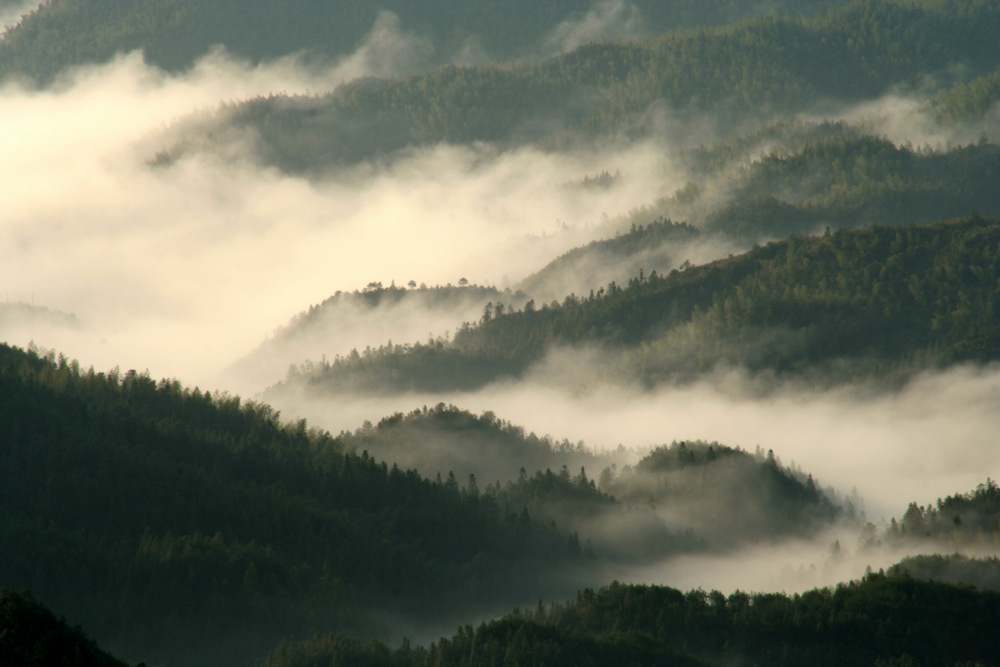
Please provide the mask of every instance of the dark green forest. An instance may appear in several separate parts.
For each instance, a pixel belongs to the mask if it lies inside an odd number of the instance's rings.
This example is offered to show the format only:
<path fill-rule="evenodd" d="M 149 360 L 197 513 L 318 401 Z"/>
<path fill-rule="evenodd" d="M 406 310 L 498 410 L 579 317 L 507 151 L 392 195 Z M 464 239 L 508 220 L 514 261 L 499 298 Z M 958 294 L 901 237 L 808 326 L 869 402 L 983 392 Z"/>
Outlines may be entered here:
<path fill-rule="evenodd" d="M 994 629 L 1000 617 L 1000 593 L 900 576 L 873 574 L 862 580 L 796 594 L 736 592 L 728 596 L 716 591 L 693 590 L 686 593 L 666 587 L 613 584 L 599 590 L 583 589 L 574 601 L 518 612 L 478 626 L 462 626 L 455 634 L 423 648 L 403 645 L 395 651 L 382 644 L 365 644 L 342 637 L 330 636 L 280 646 L 266 663 L 270 667 L 302 667 L 355 664 L 395 666 L 520 664 L 525 665 L 727 665 L 731 664 L 786 665 L 952 665 L 995 664 L 1000 648 Z"/>
<path fill-rule="evenodd" d="M 799 142 L 767 154 L 751 163 L 738 177 L 728 173 L 732 190 L 726 203 L 691 216 L 704 231 L 733 237 L 749 242 L 813 233 L 826 227 L 843 228 L 904 223 L 926 223 L 972 213 L 996 215 L 1000 207 L 994 186 L 1000 174 L 1000 146 L 986 141 L 939 150 L 896 145 L 884 138 L 854 133 L 842 126 L 830 131 L 841 136 Z M 697 208 L 697 193 L 687 193 L 694 201 L 688 209 Z"/>
<path fill-rule="evenodd" d="M 517 65 L 454 66 L 395 80 L 364 79 L 345 84 L 327 95 L 299 97 L 275 95 L 226 106 L 223 113 L 185 126 L 186 138 L 161 153 L 156 161 L 163 165 L 192 150 L 211 150 L 221 133 L 218 118 L 231 130 L 253 130 L 260 161 L 295 173 L 313 173 L 419 145 L 484 141 L 503 146 L 532 144 L 557 149 L 634 141 L 653 132 L 657 109 L 670 109 L 674 115 L 718 118 L 717 130 L 740 133 L 782 115 L 868 100 L 892 92 L 925 94 L 930 81 L 936 81 L 956 109 L 976 106 L 962 101 L 980 94 L 960 87 L 992 74 L 1000 57 L 995 36 L 1000 28 L 1000 8 L 989 2 L 908 2 L 857 0 L 818 19 L 766 18 L 721 27 L 672 32 L 650 40 L 593 44 L 540 62 Z"/>
<path fill-rule="evenodd" d="M 47 608 L 37 602 L 29 593 L 0 587 L 0 663 L 12 667 L 52 667 L 58 665 L 77 667 L 127 667 L 127 663 L 122 662 L 99 648 L 96 643 L 78 628 L 72 628 L 62 619 L 58 618 Z"/>
<path fill-rule="evenodd" d="M 540 300 L 562 299 L 569 293 L 585 293 L 614 281 L 623 283 L 643 270 L 665 273 L 683 264 L 690 249 L 704 243 L 746 247 L 791 236 L 876 225 L 928 223 L 972 214 L 1000 216 L 1000 202 L 995 185 L 1000 175 L 1000 145 L 990 141 L 939 148 L 898 145 L 845 123 L 814 124 L 779 122 L 729 141 L 682 151 L 679 156 L 692 180 L 675 193 L 621 215 L 603 219 L 597 229 L 607 237 L 570 251 L 517 283 L 518 289 Z M 763 155 L 755 153 L 762 144 L 772 146 Z"/>
<path fill-rule="evenodd" d="M 308 429 L 304 422 L 282 424 L 273 408 L 134 373 L 81 371 L 74 363 L 3 346 L 0 350 L 0 530 L 0 579 L 11 588 L 26 589 L 121 655 L 175 663 L 246 662 L 284 637 L 340 628 L 373 633 L 398 632 L 384 625 L 389 616 L 432 623 L 516 602 L 518 597 L 572 591 L 575 565 L 583 562 L 578 538 L 534 519 L 526 511 L 502 508 L 495 497 L 454 481 L 435 482 L 367 455 L 350 453 L 331 435 Z"/>
<path fill-rule="evenodd" d="M 539 598 L 564 598 L 597 574 L 599 559 L 638 562 L 725 545 L 711 530 L 723 512 L 758 521 L 739 535 L 745 541 L 787 534 L 804 535 L 831 522 L 837 511 L 811 484 L 768 461 L 717 444 L 681 446 L 676 466 L 667 462 L 678 447 L 656 450 L 636 466 L 616 468 L 614 456 L 589 453 L 580 445 L 535 436 L 488 413 L 478 417 L 444 404 L 394 416 L 335 437 L 299 422 L 283 423 L 272 407 L 131 372 L 94 373 L 65 358 L 0 347 L 0 521 L 0 579 L 13 588 L 28 590 L 119 654 L 152 662 L 195 664 L 251 660 L 284 638 L 334 630 L 376 636 L 434 632 L 463 619 Z M 459 480 L 452 469 L 429 478 L 368 452 L 401 459 L 424 447 L 438 447 L 440 464 L 469 463 L 476 471 Z M 646 506 L 647 494 L 661 504 L 684 502 L 697 521 L 679 525 Z M 507 476 L 489 467 L 499 461 L 524 461 L 520 470 Z M 609 464 L 597 483 L 585 471 Z M 714 504 L 721 500 L 741 506 L 743 514 Z M 674 472 L 667 490 L 662 476 L 667 467 Z"/>
<path fill-rule="evenodd" d="M 979 121 L 987 117 L 993 112 L 996 102 L 1000 100 L 1000 69 L 965 82 L 960 83 L 947 90 L 941 92 L 933 101 L 933 107 L 938 119 L 943 123 L 958 123 Z"/>
<path fill-rule="evenodd" d="M 48 267 L 8 286 L 32 301 L 0 304 L 0 339 L 101 344 L 114 363 L 148 344 L 107 331 L 143 331 L 159 321 L 176 357 L 204 358 L 195 330 L 205 292 L 228 299 L 231 279 L 262 288 L 240 304 L 258 327 L 284 293 L 331 295 L 276 327 L 255 350 L 225 350 L 220 385 L 266 389 L 250 398 L 119 367 L 101 371 L 32 343 L 24 349 L 0 341 L 0 665 L 259 665 L 267 667 L 549 665 L 786 665 L 1000 665 L 1000 490 L 990 469 L 972 490 L 900 504 L 898 517 L 870 523 L 859 492 L 822 486 L 828 471 L 786 466 L 752 423 L 726 445 L 670 414 L 705 386 L 759 409 L 771 399 L 807 395 L 805 408 L 873 402 L 946 411 L 953 395 L 909 400 L 929 376 L 951 387 L 957 366 L 991 382 L 1000 361 L 1000 4 L 992 0 L 557 0 L 550 2 L 423 0 L 50 0 L 0 37 L 0 76 L 18 117 L 75 99 L 70 70 L 138 50 L 151 67 L 136 94 L 163 93 L 160 74 L 182 74 L 215 48 L 255 65 L 294 55 L 296 72 L 319 75 L 362 47 L 375 28 L 417 45 L 393 78 L 363 77 L 311 95 L 266 94 L 159 121 L 147 136 L 87 148 L 78 188 L 112 200 L 116 184 L 134 186 L 122 214 L 41 206 L 27 222 L 15 193 L 0 229 L 8 261 L 49 239 L 26 232 L 30 224 L 59 235 Z M 358 276 L 339 283 L 350 269 L 402 271 L 363 244 L 253 251 L 277 229 L 340 241 L 366 234 L 370 203 L 428 164 L 420 150 L 460 146 L 472 166 L 421 176 L 421 207 L 455 222 L 378 241 L 400 267 L 434 242 L 446 284 L 427 286 L 420 275 Z M 495 285 L 469 284 L 478 268 L 454 225 L 477 229 L 477 206 L 510 226 L 511 248 L 531 247 Z M 801 555 L 821 562 L 823 583 L 856 566 L 841 584 L 796 592 L 738 590 L 719 573 L 726 566 L 743 577 L 764 557 L 783 564 Z M 606 397 L 613 424 L 589 435 L 608 449 L 526 429 L 487 408 L 534 415 L 565 404 L 579 409 Z M 135 286 L 107 277 L 67 288 L 76 259 L 101 274 L 95 229 L 115 226 L 151 256 L 116 257 L 135 269 Z M 542 184 L 535 218 L 513 222 L 499 193 L 525 175 Z M 859 426 L 856 441 L 829 444 L 860 469 L 890 450 Z M 144 236 L 144 201 L 177 204 L 178 225 Z M 988 421 L 996 383 L 961 395 L 962 412 Z M 956 422 L 934 453 L 953 457 L 975 426 Z M 742 413 L 715 408 L 702 425 L 737 425 Z M 386 205 L 384 230 L 405 229 L 407 213 Z M 630 450 L 636 436 L 634 419 L 657 431 L 656 440 Z M 472 179 L 468 209 L 442 206 Z M 41 177 L 31 184 L 54 202 L 64 197 Z M 102 137 L 91 109 L 72 120 Z M 188 249 L 181 263 L 162 272 L 175 244 Z M 687 592 L 672 587 L 691 573 L 705 579 Z M 255 201 L 257 187 L 290 200 Z M 163 302 L 176 312 L 162 320 L 150 315 Z M 570 413 L 522 423 L 563 424 Z M 113 285 L 115 291 L 83 295 L 90 285 Z M 177 190 L 195 178 L 204 191 Z"/>
<path fill-rule="evenodd" d="M 971 545 L 986 548 L 995 548 L 1000 541 L 1000 489 L 994 480 L 988 478 L 985 483 L 979 484 L 976 489 L 968 493 L 951 495 L 927 505 L 911 502 L 899 521 L 893 518 L 882 539 L 890 545 L 913 544 L 933 542 L 946 549 L 958 550 Z"/>
<path fill-rule="evenodd" d="M 913 372 L 963 362 L 985 363 L 997 359 L 1000 221 L 972 217 L 929 225 L 842 230 L 818 237 L 798 237 L 757 247 L 745 254 L 667 274 L 641 274 L 622 286 L 611 284 L 585 297 L 570 295 L 560 304 L 488 304 L 479 322 L 466 324 L 451 340 L 380 348 L 307 365 L 289 375 L 286 384 L 323 392 L 471 389 L 504 377 L 520 377 L 554 348 L 598 347 L 607 353 L 599 369 L 605 378 L 649 384 L 693 379 L 720 366 L 740 366 L 750 371 L 833 384 L 858 379 L 899 382 Z"/>
<path fill-rule="evenodd" d="M 141 0 L 125 3 L 108 0 L 61 0 L 45 3 L 20 22 L 0 44 L 0 74 L 30 76 L 46 82 L 69 66 L 107 61 L 117 53 L 141 49 L 149 63 L 173 71 L 187 68 L 217 44 L 237 56 L 257 63 L 300 52 L 327 61 L 350 54 L 360 46 L 383 10 L 397 15 L 405 29 L 429 38 L 442 52 L 439 62 L 473 42 L 487 58 L 510 59 L 540 54 L 540 43 L 565 20 L 581 20 L 594 4 L 583 0 L 559 0 L 547 3 L 426 1 L 408 2 L 393 0 L 371 3 L 354 0 L 326 0 L 322 2 L 206 0 Z M 729 0 L 671 0 L 667 2 L 635 0 L 630 4 L 638 32 L 651 36 L 669 29 L 726 23 L 766 13 L 814 16 L 842 4 L 844 0 L 780 0 L 767 5 Z"/>

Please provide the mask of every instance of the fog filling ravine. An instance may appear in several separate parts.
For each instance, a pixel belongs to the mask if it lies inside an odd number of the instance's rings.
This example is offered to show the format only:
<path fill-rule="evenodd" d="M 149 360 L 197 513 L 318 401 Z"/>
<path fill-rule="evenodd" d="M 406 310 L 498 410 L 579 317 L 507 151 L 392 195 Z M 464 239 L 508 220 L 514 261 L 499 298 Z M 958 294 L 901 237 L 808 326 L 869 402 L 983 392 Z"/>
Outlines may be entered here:
<path fill-rule="evenodd" d="M 972 488 L 1000 463 L 995 447 L 994 422 L 1000 396 L 1000 374 L 995 370 L 958 369 L 944 374 L 928 374 L 899 394 L 874 397 L 850 391 L 810 391 L 794 386 L 761 399 L 750 390 L 737 372 L 696 386 L 637 393 L 616 387 L 598 386 L 586 394 L 531 382 L 490 388 L 471 394 L 412 395 L 351 399 L 340 396 L 326 400 L 276 402 L 292 418 L 302 417 L 334 432 L 354 429 L 365 420 L 376 422 L 386 414 L 446 402 L 477 413 L 488 410 L 539 435 L 579 442 L 599 452 L 623 446 L 639 451 L 674 441 L 701 439 L 754 451 L 756 447 L 774 450 L 786 464 L 795 464 L 817 476 L 818 482 L 846 494 L 857 488 L 869 519 L 887 521 L 913 500 L 925 504 L 952 493 L 952 488 Z"/>
<path fill-rule="evenodd" d="M 526 151 L 496 156 L 487 148 L 444 147 L 423 151 L 390 167 L 354 170 L 337 179 L 314 183 L 257 168 L 252 163 L 216 165 L 208 157 L 190 160 L 162 174 L 145 167 L 143 150 L 164 124 L 220 98 L 251 95 L 275 86 L 290 89 L 289 71 L 279 66 L 247 70 L 235 62 L 208 60 L 187 77 L 164 77 L 130 57 L 100 70 L 80 74 L 75 86 L 57 93 L 10 90 L 0 103 L 12 158 L 3 169 L 10 195 L 6 208 L 5 298 L 76 313 L 82 328 L 70 338 L 37 336 L 36 343 L 59 349 L 99 368 L 121 365 L 202 384 L 233 359 L 224 356 L 234 350 L 249 350 L 296 311 L 341 289 L 359 289 L 370 281 L 441 284 L 466 281 L 502 285 L 542 266 L 548 258 L 587 240 L 586 226 L 597 224 L 601 212 L 614 214 L 648 198 L 641 181 L 618 192 L 571 197 L 560 185 L 591 173 L 610 160 L 631 162 L 641 177 L 643 161 L 656 163 L 651 149 L 619 155 L 560 156 Z M 325 83 L 301 76 L 300 90 Z M 190 353 L 182 358 L 172 352 L 181 339 Z M 29 331 L 10 339 L 26 345 Z"/>

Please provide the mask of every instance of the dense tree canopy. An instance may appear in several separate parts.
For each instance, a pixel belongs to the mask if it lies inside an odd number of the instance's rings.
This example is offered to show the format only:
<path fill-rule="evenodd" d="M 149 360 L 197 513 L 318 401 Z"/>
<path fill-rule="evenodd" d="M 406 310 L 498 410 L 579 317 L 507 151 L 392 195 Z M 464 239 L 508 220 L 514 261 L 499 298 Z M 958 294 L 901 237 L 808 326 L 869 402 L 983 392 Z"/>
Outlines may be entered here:
<path fill-rule="evenodd" d="M 150 63 L 171 70 L 185 69 L 215 45 L 222 45 L 233 54 L 256 62 L 300 52 L 331 59 L 352 53 L 372 29 L 381 11 L 397 14 L 404 29 L 432 39 L 445 57 L 473 43 L 489 57 L 506 59 L 542 53 L 560 44 L 546 45 L 545 40 L 558 36 L 556 30 L 563 21 L 582 21 L 594 4 L 586 0 L 557 0 L 541 3 L 436 0 L 432 2 L 333 0 L 306 3 L 289 0 L 141 0 L 125 3 L 114 0 L 61 0 L 43 3 L 0 42 L 0 73 L 30 75 L 46 80 L 68 66 L 106 61 L 116 53 L 141 49 Z M 754 4 L 728 0 L 632 0 L 629 14 L 621 18 L 634 30 L 650 35 L 676 27 L 727 23 L 763 11 Z M 799 15 L 814 15 L 842 4 L 845 0 L 778 0 L 770 10 Z M 592 37 L 610 39 L 619 35 L 613 27 Z"/>
<path fill-rule="evenodd" d="M 307 642 L 282 644 L 269 659 L 267 667 L 308 667 L 321 665 L 358 664 L 385 666 L 463 665 L 473 667 L 499 664 L 548 665 L 725 665 L 733 663 L 771 665 L 949 665 L 991 663 L 1000 652 L 1000 643 L 992 629 L 1000 618 L 1000 593 L 897 576 L 871 575 L 863 580 L 794 595 L 735 592 L 727 597 L 720 592 L 696 590 L 685 593 L 673 588 L 614 584 L 597 591 L 583 590 L 573 602 L 513 614 L 475 628 L 468 626 L 426 648 L 406 645 L 395 651 L 381 645 L 365 645 L 340 637 L 321 637 Z"/>
<path fill-rule="evenodd" d="M 350 453 L 330 434 L 308 430 L 303 422 L 283 425 L 272 408 L 134 373 L 81 371 L 69 361 L 1 347 L 0 358 L 0 582 L 29 591 L 126 655 L 143 649 L 143 659 L 189 664 L 252 658 L 284 636 L 337 627 L 379 632 L 381 614 L 420 614 L 424 619 L 447 618 L 507 599 L 562 585 L 580 555 L 579 539 L 533 519 L 527 512 L 506 510 L 491 496 L 450 480 L 435 482 L 362 454 Z"/>
<path fill-rule="evenodd" d="M 47 667 L 61 665 L 76 667 L 127 667 L 126 663 L 122 662 L 102 650 L 78 628 L 72 628 L 39 603 L 28 593 L 0 587 L 0 663 L 14 667 Z"/>
<path fill-rule="evenodd" d="M 319 97 L 271 96 L 233 105 L 201 126 L 188 126 L 185 140 L 161 154 L 159 161 L 165 164 L 186 151 L 213 147 L 219 135 L 218 119 L 234 130 L 253 130 L 262 161 L 294 172 L 312 172 L 417 145 L 487 141 L 505 146 L 533 142 L 555 149 L 597 139 L 617 141 L 647 135 L 660 104 L 676 113 L 710 113 L 735 129 L 782 114 L 803 112 L 827 103 L 849 103 L 928 85 L 931 79 L 946 87 L 992 73 L 1000 56 L 994 37 L 1000 27 L 1000 8 L 985 2 L 920 3 L 859 0 L 818 19 L 768 18 L 715 28 L 676 32 L 645 41 L 593 44 L 535 64 L 451 67 L 395 80 L 360 79 Z"/>

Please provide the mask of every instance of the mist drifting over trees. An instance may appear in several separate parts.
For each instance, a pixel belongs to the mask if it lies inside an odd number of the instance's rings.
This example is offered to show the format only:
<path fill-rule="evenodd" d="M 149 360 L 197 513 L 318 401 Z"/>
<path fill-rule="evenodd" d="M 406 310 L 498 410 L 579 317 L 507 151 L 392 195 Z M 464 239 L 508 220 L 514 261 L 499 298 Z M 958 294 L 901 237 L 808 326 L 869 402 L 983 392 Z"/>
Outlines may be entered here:
<path fill-rule="evenodd" d="M 0 1 L 0 174 L 4 195 L 0 248 L 0 663 L 191 665 L 766 664 L 951 665 L 996 663 L 1000 540 L 996 415 L 1000 409 L 1000 8 L 977 0 L 893 0 L 441 2 L 111 0 Z"/>

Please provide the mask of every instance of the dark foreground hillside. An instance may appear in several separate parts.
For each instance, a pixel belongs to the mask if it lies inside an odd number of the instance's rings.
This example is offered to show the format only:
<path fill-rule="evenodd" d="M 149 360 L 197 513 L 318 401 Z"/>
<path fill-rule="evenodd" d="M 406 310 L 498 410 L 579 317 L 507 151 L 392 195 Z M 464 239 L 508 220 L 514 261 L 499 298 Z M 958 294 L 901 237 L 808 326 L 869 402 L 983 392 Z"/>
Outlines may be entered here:
<path fill-rule="evenodd" d="M 0 664 L 11 667 L 127 667 L 127 663 L 121 661 L 102 650 L 78 628 L 72 628 L 33 598 L 30 594 L 0 587 Z"/>
<path fill-rule="evenodd" d="M 347 453 L 335 438 L 299 424 L 282 425 L 273 409 L 134 373 L 80 371 L 74 363 L 2 346 L 0 357 L 0 584 L 28 591 L 120 655 L 166 665 L 240 664 L 262 656 L 282 638 L 338 628 L 373 634 L 414 632 L 491 609 L 577 588 L 576 566 L 583 563 L 579 540 L 522 512 L 501 508 L 495 498 L 449 480 L 434 482 L 362 454 Z"/>
<path fill-rule="evenodd" d="M 1000 641 L 994 629 L 1000 620 L 1000 593 L 898 576 L 871 575 L 859 581 L 795 595 L 704 592 L 700 590 L 685 593 L 672 588 L 613 584 L 598 591 L 583 590 L 573 602 L 519 612 L 474 628 L 469 625 L 425 648 L 405 645 L 394 651 L 383 645 L 363 644 L 333 635 L 281 646 L 267 662 L 267 667 L 301 667 L 331 664 L 474 667 L 501 664 L 565 666 L 619 664 L 636 666 L 741 664 L 778 666 L 909 665 L 994 665 L 1000 657 Z"/>

